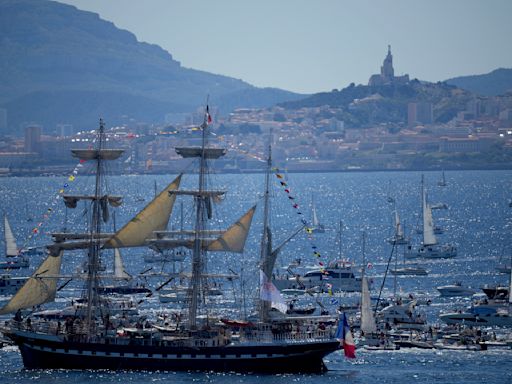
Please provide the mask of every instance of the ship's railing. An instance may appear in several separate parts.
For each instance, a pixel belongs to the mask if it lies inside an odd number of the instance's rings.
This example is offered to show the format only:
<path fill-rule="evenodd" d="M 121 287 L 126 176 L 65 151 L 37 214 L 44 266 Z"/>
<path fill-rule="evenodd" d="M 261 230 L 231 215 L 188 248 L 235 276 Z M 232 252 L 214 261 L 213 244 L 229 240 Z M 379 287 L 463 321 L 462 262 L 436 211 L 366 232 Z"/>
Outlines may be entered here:
<path fill-rule="evenodd" d="M 315 330 L 313 331 L 295 331 L 279 333 L 273 333 L 270 331 L 257 331 L 242 333 L 239 338 L 240 342 L 244 342 L 277 343 L 281 342 L 284 343 L 300 343 L 323 340 L 328 340 L 333 338 L 333 332 L 330 330 Z"/>
<path fill-rule="evenodd" d="M 76 322 L 67 324 L 63 321 L 47 320 L 33 320 L 30 318 L 25 319 L 27 320 L 19 321 L 13 320 L 9 322 L 9 327 L 14 330 L 27 331 L 50 335 L 63 335 L 61 336 L 70 335 L 83 335 L 88 333 L 88 331 L 96 332 L 95 326 L 91 331 L 84 322 Z"/>

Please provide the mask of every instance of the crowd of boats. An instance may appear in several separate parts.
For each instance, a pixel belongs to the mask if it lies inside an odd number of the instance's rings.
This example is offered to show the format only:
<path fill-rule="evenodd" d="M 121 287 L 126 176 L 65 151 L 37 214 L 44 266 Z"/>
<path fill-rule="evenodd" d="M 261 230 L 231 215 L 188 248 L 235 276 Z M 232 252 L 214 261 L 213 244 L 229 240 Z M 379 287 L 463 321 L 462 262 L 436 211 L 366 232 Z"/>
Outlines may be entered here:
<path fill-rule="evenodd" d="M 325 370 L 324 357 L 343 347 L 345 327 L 341 315 L 349 317 L 349 324 L 359 346 L 371 350 L 389 350 L 408 347 L 477 350 L 493 347 L 512 348 L 511 286 L 484 287 L 483 296 L 459 283 L 437 287 L 442 297 L 474 296 L 474 300 L 467 310 L 456 310 L 438 315 L 443 325 L 429 323 L 419 308 L 432 302 L 429 298 L 419 298 L 415 295 L 383 297 L 382 290 L 374 289 L 372 297 L 364 259 L 360 269 L 340 256 L 323 267 L 307 268 L 298 258 L 283 271 L 276 267 L 277 255 L 293 236 L 305 229 L 310 233 L 324 234 L 326 227 L 319 223 L 313 202 L 312 223 L 306 222 L 278 247 L 274 247 L 270 216 L 270 175 L 272 171 L 271 144 L 268 149 L 262 208 L 263 213 L 259 268 L 259 287 L 252 314 L 238 309 L 238 304 L 246 301 L 228 296 L 219 280 L 241 280 L 237 273 L 215 274 L 208 272 L 208 254 L 212 252 L 243 253 L 256 206 L 251 207 L 227 230 L 212 230 L 208 224 L 213 218 L 213 205 L 224 196 L 224 191 L 209 189 L 207 178 L 209 163 L 225 154 L 226 150 L 208 145 L 208 114 L 206 110 L 200 146 L 176 148 L 176 154 L 198 162 L 197 190 L 180 189 L 182 175 L 178 176 L 149 203 L 119 230 L 108 232 L 104 226 L 109 217 L 108 210 L 121 204 L 121 198 L 107 193 L 104 187 L 103 163 L 121 157 L 121 150 L 107 148 L 103 122 L 98 127 L 97 148 L 73 150 L 72 154 L 82 162 L 94 162 L 95 175 L 94 193 L 87 195 L 62 195 L 67 207 L 76 207 L 76 201 L 84 200 L 90 204 L 89 230 L 84 233 L 61 232 L 52 234 L 54 242 L 41 250 L 19 251 L 6 215 L 4 222 L 7 261 L 0 265 L 5 271 L 0 278 L 0 294 L 9 298 L 0 310 L 4 320 L 0 327 L 2 342 L 18 345 L 25 368 L 184 370 L 205 370 L 255 372 L 320 372 Z M 437 240 L 432 210 L 443 206 L 429 203 L 423 180 L 421 186 L 422 224 L 422 242 L 414 247 L 405 235 L 396 209 L 393 235 L 389 240 L 396 266 L 388 270 L 393 276 L 427 275 L 428 271 L 410 260 L 451 258 L 457 256 L 457 247 Z M 120 250 L 132 247 L 144 248 L 146 263 L 172 263 L 174 270 L 152 275 L 147 271 L 135 276 L 126 272 Z M 167 227 L 177 197 L 193 199 L 193 228 L 170 232 Z M 81 250 L 86 252 L 85 262 L 73 275 L 62 275 L 63 254 Z M 12 269 L 29 269 L 29 253 L 41 252 L 42 263 L 26 278 L 11 274 Z M 71 281 L 83 282 L 80 296 L 56 299 Z M 111 273 L 103 266 L 108 253 L 113 253 L 113 267 Z M 141 303 L 153 302 L 152 312 L 141 308 Z M 403 248 L 403 262 L 398 263 L 398 248 Z M 150 287 L 148 280 L 151 276 L 161 281 Z M 65 308 L 57 307 L 65 301 Z"/>

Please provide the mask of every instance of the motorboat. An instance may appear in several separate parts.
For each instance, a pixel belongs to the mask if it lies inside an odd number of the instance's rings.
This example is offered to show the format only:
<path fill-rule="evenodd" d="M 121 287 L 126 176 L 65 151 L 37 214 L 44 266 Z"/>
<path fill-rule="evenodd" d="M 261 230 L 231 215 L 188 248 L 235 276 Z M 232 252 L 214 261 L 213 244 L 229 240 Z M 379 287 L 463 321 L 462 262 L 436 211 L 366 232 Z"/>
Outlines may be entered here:
<path fill-rule="evenodd" d="M 465 311 L 459 311 L 440 314 L 439 318 L 447 324 L 464 324 L 468 326 L 485 326 L 489 327 L 493 326 L 504 327 L 512 327 L 512 317 L 507 307 L 499 307 L 492 305 L 477 305 L 471 307 Z"/>
<path fill-rule="evenodd" d="M 303 274 L 292 274 L 288 273 L 283 275 L 273 276 L 273 283 L 280 291 L 288 289 L 311 289 L 319 286 L 323 292 L 334 291 L 359 292 L 361 289 L 361 278 L 356 276 L 351 262 L 346 260 L 335 260 L 327 264 L 324 270 L 318 269 L 313 269 L 308 271 Z"/>
<path fill-rule="evenodd" d="M 446 297 L 467 296 L 471 296 L 476 293 L 476 291 L 470 288 L 462 286 L 461 282 L 456 282 L 455 284 L 440 286 L 436 288 L 439 292 L 441 296 Z"/>
<path fill-rule="evenodd" d="M 391 274 L 399 276 L 424 276 L 428 275 L 428 271 L 424 268 L 419 266 L 411 266 L 413 265 L 405 267 L 393 269 L 389 270 Z"/>

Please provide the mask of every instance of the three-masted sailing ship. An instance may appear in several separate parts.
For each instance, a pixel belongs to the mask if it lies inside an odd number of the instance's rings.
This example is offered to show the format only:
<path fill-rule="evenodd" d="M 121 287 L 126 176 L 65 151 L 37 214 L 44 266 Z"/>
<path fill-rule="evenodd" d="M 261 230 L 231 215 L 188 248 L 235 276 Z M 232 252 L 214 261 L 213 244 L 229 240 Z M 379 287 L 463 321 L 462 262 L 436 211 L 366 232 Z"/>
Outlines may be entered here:
<path fill-rule="evenodd" d="M 207 146 L 207 117 L 202 124 L 202 143 L 200 147 L 175 148 L 182 157 L 199 160 L 199 178 L 197 190 L 179 190 L 181 174 L 135 217 L 116 233 L 107 234 L 102 231 L 105 206 L 120 204 L 120 197 L 104 194 L 102 187 L 102 162 L 119 158 L 123 151 L 104 148 L 105 138 L 104 125 L 100 123 L 96 149 L 72 150 L 77 158 L 97 161 L 94 195 L 64 197 L 68 204 L 75 205 L 78 199 L 89 199 L 93 207 L 89 233 L 85 235 L 66 233 L 54 234 L 55 243 L 48 247 L 49 255 L 31 277 L 6 306 L 0 309 L 0 314 L 10 313 L 54 300 L 57 292 L 57 283 L 63 255 L 66 250 L 87 249 L 88 258 L 82 309 L 63 324 L 53 320 L 41 320 L 23 321 L 17 316 L 6 324 L 0 331 L 19 346 L 25 368 L 173 370 L 202 370 L 252 372 L 319 372 L 325 370 L 323 357 L 339 348 L 339 341 L 335 339 L 334 324 L 321 324 L 310 318 L 289 320 L 285 316 L 275 320 L 269 314 L 274 295 L 261 295 L 260 320 L 255 322 L 221 321 L 209 314 L 203 316 L 201 309 L 208 286 L 207 252 L 242 252 L 255 210 L 255 205 L 225 232 L 208 230 L 208 222 L 212 217 L 212 201 L 225 193 L 207 189 L 207 171 L 209 162 L 225 154 L 225 150 Z M 171 327 L 139 322 L 130 324 L 122 324 L 109 312 L 108 302 L 101 294 L 101 275 L 99 268 L 103 251 L 110 248 L 149 247 L 161 249 L 184 247 L 192 250 L 190 280 L 187 292 L 188 313 Z M 195 228 L 176 236 L 165 231 L 176 196 L 192 196 L 195 204 Z M 263 293 L 267 289 L 277 253 L 272 251 L 268 224 L 269 168 L 267 172 L 260 274 L 263 278 Z"/>

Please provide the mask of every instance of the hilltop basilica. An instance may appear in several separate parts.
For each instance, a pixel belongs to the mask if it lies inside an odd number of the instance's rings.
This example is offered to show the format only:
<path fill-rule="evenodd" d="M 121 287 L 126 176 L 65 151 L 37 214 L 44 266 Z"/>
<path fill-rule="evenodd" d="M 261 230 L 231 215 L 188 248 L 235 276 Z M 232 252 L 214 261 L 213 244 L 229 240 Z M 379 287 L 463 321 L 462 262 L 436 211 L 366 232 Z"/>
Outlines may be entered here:
<path fill-rule="evenodd" d="M 391 47 L 392 46 L 388 45 L 388 52 L 386 58 L 385 58 L 381 67 L 381 73 L 372 75 L 369 80 L 368 85 L 371 86 L 376 86 L 401 84 L 405 84 L 409 82 L 409 75 L 407 74 L 400 76 L 394 76 L 393 61 L 391 51 Z"/>

